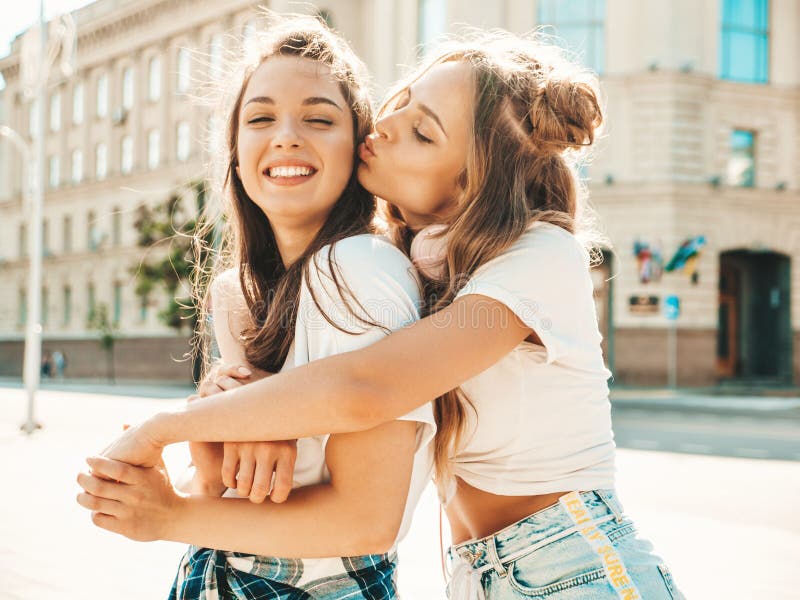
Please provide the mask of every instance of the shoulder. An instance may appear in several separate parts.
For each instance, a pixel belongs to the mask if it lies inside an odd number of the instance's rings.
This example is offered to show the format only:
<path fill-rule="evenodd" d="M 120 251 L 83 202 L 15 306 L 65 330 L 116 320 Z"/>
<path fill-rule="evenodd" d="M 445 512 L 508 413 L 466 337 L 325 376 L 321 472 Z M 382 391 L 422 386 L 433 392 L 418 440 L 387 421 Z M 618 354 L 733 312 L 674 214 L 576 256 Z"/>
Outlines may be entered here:
<path fill-rule="evenodd" d="M 212 281 L 210 288 L 212 307 L 219 309 L 241 304 L 245 300 L 241 287 L 238 268 L 230 268 L 218 274 Z"/>
<path fill-rule="evenodd" d="M 370 286 L 381 281 L 393 280 L 404 285 L 418 286 L 417 275 L 409 258 L 385 237 L 372 234 L 363 234 L 349 237 L 324 247 L 314 255 L 311 267 L 322 277 L 337 279 L 343 278 L 348 285 L 356 289 Z M 334 272 L 330 271 L 333 266 Z"/>
<path fill-rule="evenodd" d="M 354 268 L 363 267 L 370 268 L 374 266 L 389 268 L 399 267 L 404 268 L 411 266 L 410 259 L 401 251 L 386 237 L 374 234 L 362 234 L 349 237 L 339 241 L 334 244 L 323 247 L 316 255 L 327 258 L 329 254 L 336 263 L 344 268 Z"/>
<path fill-rule="evenodd" d="M 509 269 L 513 271 L 521 271 L 519 275 L 534 276 L 539 275 L 560 276 L 588 271 L 589 265 L 589 254 L 575 235 L 556 225 L 539 221 L 530 227 L 505 251 L 479 268 L 476 274 L 499 269 Z"/>

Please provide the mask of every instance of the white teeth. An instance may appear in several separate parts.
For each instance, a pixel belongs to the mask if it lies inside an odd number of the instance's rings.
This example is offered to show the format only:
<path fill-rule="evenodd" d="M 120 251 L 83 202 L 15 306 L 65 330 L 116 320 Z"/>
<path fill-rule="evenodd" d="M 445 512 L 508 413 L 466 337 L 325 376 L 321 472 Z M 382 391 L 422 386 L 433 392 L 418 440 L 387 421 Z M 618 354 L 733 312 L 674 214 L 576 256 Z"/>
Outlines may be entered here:
<path fill-rule="evenodd" d="M 268 173 L 270 177 L 285 177 L 308 176 L 314 170 L 308 167 L 292 166 L 280 166 L 276 167 L 270 168 Z"/>

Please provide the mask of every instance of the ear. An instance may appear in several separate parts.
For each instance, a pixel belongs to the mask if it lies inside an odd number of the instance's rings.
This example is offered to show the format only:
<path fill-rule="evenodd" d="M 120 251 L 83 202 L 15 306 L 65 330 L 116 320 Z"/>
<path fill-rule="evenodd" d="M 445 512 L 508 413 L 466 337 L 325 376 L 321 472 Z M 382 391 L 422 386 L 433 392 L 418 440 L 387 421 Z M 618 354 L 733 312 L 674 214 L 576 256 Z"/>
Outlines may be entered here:
<path fill-rule="evenodd" d="M 235 167 L 235 171 L 238 178 L 241 180 L 240 167 L 238 164 Z"/>

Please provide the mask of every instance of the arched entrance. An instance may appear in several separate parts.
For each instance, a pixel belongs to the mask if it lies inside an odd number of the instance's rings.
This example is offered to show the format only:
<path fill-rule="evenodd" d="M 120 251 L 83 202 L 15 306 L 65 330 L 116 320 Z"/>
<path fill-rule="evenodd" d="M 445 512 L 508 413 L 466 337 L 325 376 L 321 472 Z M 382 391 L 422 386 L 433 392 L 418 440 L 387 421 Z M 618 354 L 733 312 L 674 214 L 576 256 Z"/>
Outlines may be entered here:
<path fill-rule="evenodd" d="M 790 257 L 776 252 L 743 250 L 733 250 L 720 254 L 718 327 L 717 344 L 717 374 L 722 379 L 746 381 L 750 383 L 777 384 L 789 384 L 792 380 L 792 340 L 790 288 Z"/>

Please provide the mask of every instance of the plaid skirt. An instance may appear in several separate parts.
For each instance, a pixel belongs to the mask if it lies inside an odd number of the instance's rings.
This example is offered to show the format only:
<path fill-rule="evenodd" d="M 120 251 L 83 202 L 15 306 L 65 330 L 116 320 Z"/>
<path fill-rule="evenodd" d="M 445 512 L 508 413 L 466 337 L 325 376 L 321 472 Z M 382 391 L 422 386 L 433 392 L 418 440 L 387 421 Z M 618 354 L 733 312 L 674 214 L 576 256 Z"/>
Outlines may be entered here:
<path fill-rule="evenodd" d="M 397 554 L 368 555 L 355 557 L 312 559 L 288 559 L 214 550 L 190 546 L 182 560 L 169 597 L 170 600 L 337 600 L 341 599 L 394 600 L 398 598 L 396 583 Z"/>

